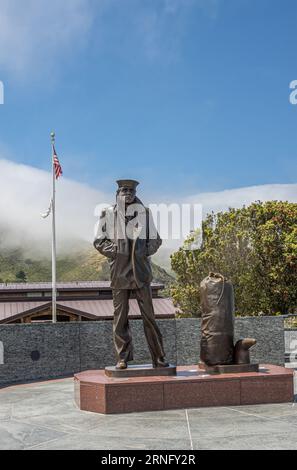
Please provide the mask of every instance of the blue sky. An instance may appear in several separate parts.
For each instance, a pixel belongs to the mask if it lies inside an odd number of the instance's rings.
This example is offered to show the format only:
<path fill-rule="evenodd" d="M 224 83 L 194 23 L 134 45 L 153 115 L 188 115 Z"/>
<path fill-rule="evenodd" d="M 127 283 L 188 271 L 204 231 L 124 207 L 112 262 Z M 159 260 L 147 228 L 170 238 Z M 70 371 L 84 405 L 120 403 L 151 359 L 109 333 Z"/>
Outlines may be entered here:
<path fill-rule="evenodd" d="M 32 0 L 2 0 L 0 16 L 0 76 L 5 88 L 5 104 L 0 106 L 0 157 L 45 170 L 50 168 L 49 132 L 54 128 L 57 136 L 56 146 L 66 177 L 104 191 L 110 191 L 116 178 L 129 177 L 139 179 L 145 191 L 151 190 L 156 194 L 181 195 L 275 183 L 296 183 L 297 165 L 297 107 L 289 103 L 289 83 L 297 77 L 297 2 L 293 0 L 80 0 L 58 1 Z"/>

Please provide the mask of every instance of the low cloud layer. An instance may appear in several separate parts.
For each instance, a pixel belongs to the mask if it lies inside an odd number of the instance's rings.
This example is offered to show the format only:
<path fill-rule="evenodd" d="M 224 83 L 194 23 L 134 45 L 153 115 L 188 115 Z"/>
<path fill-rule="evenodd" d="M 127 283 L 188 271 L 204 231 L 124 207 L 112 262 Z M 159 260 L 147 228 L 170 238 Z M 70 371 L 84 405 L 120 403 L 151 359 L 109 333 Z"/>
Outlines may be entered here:
<path fill-rule="evenodd" d="M 0 160 L 0 185 L 1 189 L 0 208 L 0 232 L 4 230 L 5 245 L 16 245 L 21 246 L 24 242 L 27 246 L 31 239 L 33 245 L 37 242 L 44 243 L 47 250 L 51 234 L 51 216 L 44 220 L 40 215 L 46 212 L 49 205 L 51 194 L 51 173 L 28 166 L 11 162 L 7 160 Z M 92 240 L 93 236 L 95 219 L 94 212 L 96 205 L 103 202 L 110 203 L 108 196 L 87 186 L 63 177 L 56 182 L 56 204 L 57 236 L 59 245 L 64 247 L 79 239 Z"/>
<path fill-rule="evenodd" d="M 0 232 L 2 232 L 2 245 L 13 246 L 31 245 L 32 249 L 36 246 L 44 245 L 45 251 L 50 252 L 51 224 L 51 218 L 42 219 L 41 214 L 45 212 L 48 207 L 51 193 L 51 177 L 50 173 L 25 165 L 12 162 L 8 160 L 0 159 L 0 185 L 1 189 L 0 208 Z M 92 241 L 94 236 L 94 226 L 96 222 L 95 209 L 98 204 L 110 205 L 114 200 L 114 194 L 105 194 L 85 185 L 63 177 L 57 181 L 57 234 L 58 246 L 60 250 L 70 247 L 78 240 Z M 297 184 L 269 184 L 208 193 L 202 193 L 179 199 L 177 194 L 172 202 L 180 204 L 185 203 L 202 204 L 204 214 L 210 211 L 218 211 L 225 210 L 229 207 L 239 207 L 257 200 L 286 200 L 297 203 Z M 179 246 L 183 240 L 175 240 L 170 243 L 164 243 L 164 249 L 173 249 Z M 165 201 L 154 201 L 161 203 Z"/>
<path fill-rule="evenodd" d="M 186 202 L 194 203 L 198 202 L 203 205 L 203 212 L 205 214 L 211 211 L 217 212 L 226 210 L 230 207 L 239 208 L 244 205 L 248 205 L 256 201 L 280 200 L 292 202 L 297 202 L 297 183 L 295 184 L 269 184 L 252 186 L 226 190 L 215 192 L 209 192 L 197 194 L 186 198 Z"/>

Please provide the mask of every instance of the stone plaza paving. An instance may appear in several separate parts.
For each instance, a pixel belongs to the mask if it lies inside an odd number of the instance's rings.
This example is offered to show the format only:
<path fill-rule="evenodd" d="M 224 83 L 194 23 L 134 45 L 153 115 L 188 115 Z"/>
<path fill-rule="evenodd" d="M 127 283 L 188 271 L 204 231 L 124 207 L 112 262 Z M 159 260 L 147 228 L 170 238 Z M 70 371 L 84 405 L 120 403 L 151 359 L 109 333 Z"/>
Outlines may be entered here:
<path fill-rule="evenodd" d="M 53 449 L 134 450 L 143 449 L 147 450 L 224 449 L 297 449 L 297 403 L 226 407 L 203 408 L 111 415 L 104 415 L 81 411 L 76 406 L 73 400 L 73 378 L 13 386 L 0 389 L 0 449 Z M 297 393 L 297 379 L 295 371 L 295 393 Z"/>

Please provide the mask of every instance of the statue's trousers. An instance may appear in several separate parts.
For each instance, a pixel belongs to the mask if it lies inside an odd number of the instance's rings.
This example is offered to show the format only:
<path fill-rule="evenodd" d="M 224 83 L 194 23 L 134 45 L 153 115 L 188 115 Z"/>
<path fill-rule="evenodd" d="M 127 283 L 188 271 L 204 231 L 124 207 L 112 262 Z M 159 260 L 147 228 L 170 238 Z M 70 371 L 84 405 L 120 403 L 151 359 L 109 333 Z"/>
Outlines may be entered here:
<path fill-rule="evenodd" d="M 132 289 L 113 289 L 114 318 L 113 325 L 113 338 L 116 351 L 118 358 L 127 361 L 133 360 L 133 349 L 132 338 L 129 326 L 128 316 L 129 310 L 129 300 L 131 292 L 135 294 L 143 320 L 144 330 L 152 360 L 154 362 L 159 358 L 163 358 L 165 355 L 163 347 L 162 335 L 155 320 L 151 289 L 150 285 L 146 284 L 140 288 L 131 290 Z"/>

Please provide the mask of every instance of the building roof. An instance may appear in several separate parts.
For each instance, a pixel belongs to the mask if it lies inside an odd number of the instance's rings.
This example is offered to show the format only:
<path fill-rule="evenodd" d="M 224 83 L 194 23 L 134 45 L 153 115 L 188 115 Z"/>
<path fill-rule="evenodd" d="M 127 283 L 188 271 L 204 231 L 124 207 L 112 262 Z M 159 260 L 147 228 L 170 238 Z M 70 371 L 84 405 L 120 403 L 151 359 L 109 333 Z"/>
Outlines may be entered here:
<path fill-rule="evenodd" d="M 76 282 L 59 282 L 56 284 L 57 290 L 73 290 L 88 289 L 90 290 L 111 289 L 110 281 L 78 281 Z M 0 292 L 13 291 L 42 291 L 46 290 L 50 291 L 52 288 L 51 282 L 37 282 L 29 283 L 25 282 L 23 283 L 0 283 Z M 154 289 L 160 289 L 164 288 L 164 285 L 160 283 L 152 283 L 151 286 Z"/>
<path fill-rule="evenodd" d="M 112 319 L 114 312 L 113 302 L 112 299 L 94 300 L 62 300 L 57 302 L 57 309 L 84 316 L 92 320 L 99 320 Z M 26 302 L 23 301 L 19 302 L 0 302 L 0 323 L 5 323 L 16 320 L 20 318 L 25 317 L 33 313 L 41 312 L 51 306 L 51 302 L 45 301 L 39 301 Z M 153 302 L 156 318 L 170 318 L 174 317 L 176 309 L 173 304 L 172 300 L 169 298 L 153 298 Z M 130 299 L 129 302 L 130 309 L 129 318 L 141 318 L 138 304 L 136 299 Z"/>
<path fill-rule="evenodd" d="M 35 311 L 39 311 L 43 309 L 43 307 L 50 305 L 50 302 L 26 302 L 23 301 L 19 302 L 0 302 L 0 324 L 15 319 L 20 318 L 31 313 Z"/>

